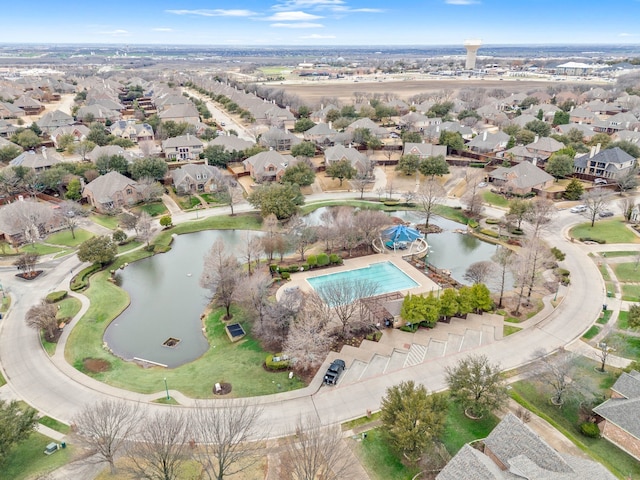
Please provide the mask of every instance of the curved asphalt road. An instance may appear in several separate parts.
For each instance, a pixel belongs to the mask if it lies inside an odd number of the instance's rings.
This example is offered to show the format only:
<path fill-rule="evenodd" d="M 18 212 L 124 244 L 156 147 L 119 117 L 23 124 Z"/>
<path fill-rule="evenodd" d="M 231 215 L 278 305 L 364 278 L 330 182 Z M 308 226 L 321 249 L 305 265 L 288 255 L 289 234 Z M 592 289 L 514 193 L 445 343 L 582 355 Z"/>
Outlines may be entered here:
<path fill-rule="evenodd" d="M 64 362 L 61 350 L 52 360 L 44 352 L 34 331 L 25 325 L 24 315 L 28 308 L 49 292 L 67 287 L 70 276 L 70 269 L 79 266 L 75 255 L 54 265 L 44 265 L 45 274 L 33 282 L 22 282 L 14 276 L 15 269 L 0 270 L 0 281 L 13 298 L 12 312 L 0 323 L 0 363 L 10 388 L 15 396 L 22 399 L 47 415 L 67 423 L 85 404 L 97 402 L 106 395 L 140 403 L 140 408 L 153 410 L 170 407 L 146 402 L 162 397 L 164 393 L 160 384 L 157 394 L 143 395 L 121 390 L 96 381 L 80 373 Z M 588 260 L 578 246 L 567 241 L 562 233 L 569 225 L 582 219 L 565 211 L 558 214 L 547 234 L 547 241 L 567 253 L 564 264 L 571 272 L 572 283 L 562 302 L 549 317 L 525 332 L 507 337 L 501 341 L 477 348 L 473 353 L 484 353 L 494 362 L 499 362 L 506 371 L 531 361 L 533 352 L 540 348 L 551 351 L 575 341 L 590 326 L 599 313 L 605 294 L 603 281 L 594 262 Z M 412 380 L 422 383 L 431 391 L 445 389 L 445 367 L 455 365 L 459 359 L 471 352 L 467 352 L 440 358 L 409 368 L 349 385 L 330 388 L 319 388 L 321 374 L 306 389 L 250 399 L 263 407 L 262 428 L 272 436 L 278 436 L 293 432 L 293 425 L 298 416 L 316 413 L 324 424 L 340 422 L 362 416 L 369 410 L 376 411 L 387 387 L 404 380 Z M 187 408 L 196 402 L 172 391 L 171 395 Z M 228 213 L 224 208 L 199 213 L 200 217 Z M 203 404 L 222 406 L 234 401 L 202 400 Z M 193 218 L 193 214 L 175 215 L 174 222 Z M 326 198 L 325 194 L 307 197 L 307 202 Z M 353 193 L 331 196 L 333 197 L 354 197 Z M 249 205 L 244 205 L 237 211 L 250 209 Z"/>

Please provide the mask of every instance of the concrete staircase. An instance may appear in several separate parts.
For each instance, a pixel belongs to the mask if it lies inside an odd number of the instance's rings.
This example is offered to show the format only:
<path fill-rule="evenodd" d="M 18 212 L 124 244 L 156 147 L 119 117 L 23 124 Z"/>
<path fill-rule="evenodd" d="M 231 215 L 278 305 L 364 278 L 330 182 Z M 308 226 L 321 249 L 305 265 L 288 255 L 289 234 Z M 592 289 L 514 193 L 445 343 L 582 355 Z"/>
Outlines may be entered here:
<path fill-rule="evenodd" d="M 337 384 L 342 385 L 349 384 L 427 362 L 434 359 L 468 350 L 500 340 L 503 335 L 503 317 L 491 314 L 478 315 L 470 314 L 466 319 L 452 318 L 450 323 L 440 323 L 433 329 L 419 329 L 416 333 L 405 332 L 395 329 L 385 329 L 379 342 L 364 340 L 358 348 L 346 344 L 339 353 L 333 352 L 328 359 L 342 358 L 348 366 Z"/>

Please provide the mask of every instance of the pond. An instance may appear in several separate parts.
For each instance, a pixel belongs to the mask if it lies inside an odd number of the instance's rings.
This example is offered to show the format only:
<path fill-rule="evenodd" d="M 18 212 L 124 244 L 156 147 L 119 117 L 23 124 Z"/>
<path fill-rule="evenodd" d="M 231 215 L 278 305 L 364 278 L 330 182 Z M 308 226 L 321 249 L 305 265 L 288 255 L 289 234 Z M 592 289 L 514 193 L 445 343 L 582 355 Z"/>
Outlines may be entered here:
<path fill-rule="evenodd" d="M 117 274 L 121 285 L 130 295 L 131 305 L 110 324 L 105 333 L 104 340 L 116 355 L 127 360 L 139 359 L 164 365 L 171 368 L 193 361 L 206 352 L 209 346 L 202 330 L 201 315 L 209 302 L 210 292 L 200 287 L 199 282 L 203 267 L 203 258 L 217 239 L 222 239 L 230 252 L 239 256 L 245 235 L 260 235 L 260 232 L 251 232 L 236 230 L 222 230 L 201 232 L 175 237 L 170 252 L 158 255 L 133 263 Z"/>

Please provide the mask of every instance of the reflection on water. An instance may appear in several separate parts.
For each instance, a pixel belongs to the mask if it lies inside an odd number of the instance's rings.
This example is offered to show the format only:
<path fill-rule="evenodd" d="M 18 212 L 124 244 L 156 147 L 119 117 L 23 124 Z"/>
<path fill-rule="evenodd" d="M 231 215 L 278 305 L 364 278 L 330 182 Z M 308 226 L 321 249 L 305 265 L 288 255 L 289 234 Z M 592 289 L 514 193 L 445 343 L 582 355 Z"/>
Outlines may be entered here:
<path fill-rule="evenodd" d="M 118 280 L 131 297 L 131 304 L 106 330 L 104 339 L 115 354 L 129 360 L 135 357 L 175 367 L 198 358 L 208 349 L 208 343 L 203 335 L 200 317 L 208 303 L 209 292 L 198 285 L 203 267 L 203 258 L 217 239 L 221 237 L 230 252 L 240 255 L 245 235 L 259 235 L 259 232 L 232 231 L 206 231 L 176 237 L 169 252 L 133 263 L 117 274 Z M 163 342 L 171 337 L 181 340 L 177 346 L 172 348 L 162 346 Z"/>

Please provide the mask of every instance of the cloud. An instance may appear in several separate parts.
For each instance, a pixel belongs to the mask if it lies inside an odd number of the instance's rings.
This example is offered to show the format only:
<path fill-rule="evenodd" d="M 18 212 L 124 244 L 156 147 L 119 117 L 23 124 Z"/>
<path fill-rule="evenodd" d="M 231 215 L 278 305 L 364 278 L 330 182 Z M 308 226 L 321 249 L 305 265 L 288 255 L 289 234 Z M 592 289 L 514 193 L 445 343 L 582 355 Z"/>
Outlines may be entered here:
<path fill-rule="evenodd" d="M 446 5 L 447 4 L 454 5 L 471 5 L 478 4 L 481 2 L 478 0 L 445 0 Z"/>
<path fill-rule="evenodd" d="M 129 36 L 130 32 L 126 30 L 120 29 L 114 29 L 116 30 L 102 31 L 95 32 L 102 35 L 119 36 Z"/>
<path fill-rule="evenodd" d="M 237 9 L 203 9 L 189 10 L 183 9 L 181 10 L 165 10 L 166 14 L 167 13 L 178 15 L 192 15 L 210 17 L 226 16 L 227 17 L 247 17 L 256 15 L 256 13 L 249 10 Z"/>
<path fill-rule="evenodd" d="M 310 34 L 312 35 L 308 35 L 299 37 L 299 38 L 304 39 L 333 39 L 337 37 L 334 35 Z"/>
<path fill-rule="evenodd" d="M 633 37 L 638 36 L 638 34 L 628 33 L 624 32 L 619 34 L 618 33 L 618 37 Z"/>
<path fill-rule="evenodd" d="M 302 22 L 297 23 L 275 23 L 270 25 L 271 27 L 278 28 L 324 28 L 324 25 L 316 23 Z"/>
<path fill-rule="evenodd" d="M 347 5 L 344 0 L 286 0 L 273 6 L 272 9 L 280 11 L 285 11 L 302 8 L 314 10 L 326 10 L 337 13 L 380 13 L 384 11 L 384 9 L 374 8 L 353 8 Z"/>
<path fill-rule="evenodd" d="M 154 28 L 151 30 L 158 32 L 173 32 L 174 30 L 174 29 L 166 27 L 156 27 L 158 28 Z"/>
<path fill-rule="evenodd" d="M 386 11 L 384 9 L 374 8 L 353 8 L 345 6 L 337 6 L 331 8 L 332 11 L 338 13 L 382 13 Z"/>
<path fill-rule="evenodd" d="M 287 12 L 278 12 L 273 15 L 269 17 L 265 18 L 265 20 L 276 21 L 280 22 L 283 21 L 295 21 L 293 22 L 316 20 L 324 17 L 306 13 L 301 11 L 289 11 Z"/>

